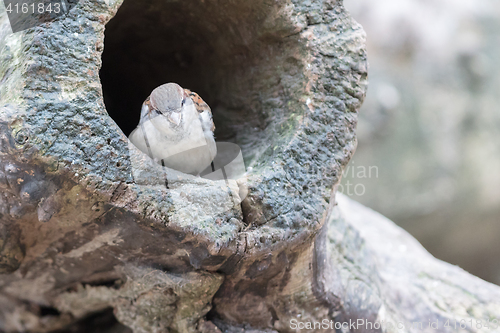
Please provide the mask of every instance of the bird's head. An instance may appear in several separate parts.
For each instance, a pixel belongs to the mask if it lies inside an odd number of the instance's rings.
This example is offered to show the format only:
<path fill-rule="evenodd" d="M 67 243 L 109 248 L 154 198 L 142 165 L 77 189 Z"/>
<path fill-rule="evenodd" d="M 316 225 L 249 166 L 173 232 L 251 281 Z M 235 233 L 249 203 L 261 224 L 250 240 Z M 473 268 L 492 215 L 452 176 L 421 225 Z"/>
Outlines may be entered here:
<path fill-rule="evenodd" d="M 153 108 L 153 112 L 156 112 L 164 116 L 171 126 L 177 127 L 181 124 L 183 116 L 182 109 L 186 100 L 187 95 L 182 87 L 175 83 L 167 83 L 155 88 L 152 92 L 150 96 L 151 107 Z"/>

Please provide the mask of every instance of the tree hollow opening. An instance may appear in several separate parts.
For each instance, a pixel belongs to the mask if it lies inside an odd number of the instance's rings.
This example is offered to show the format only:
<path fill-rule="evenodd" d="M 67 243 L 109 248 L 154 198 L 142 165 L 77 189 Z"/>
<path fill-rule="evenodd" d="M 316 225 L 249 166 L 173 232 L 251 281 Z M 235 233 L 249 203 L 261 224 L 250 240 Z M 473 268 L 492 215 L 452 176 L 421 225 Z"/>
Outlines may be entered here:
<path fill-rule="evenodd" d="M 126 0 L 106 26 L 104 46 L 100 75 L 106 109 L 127 136 L 137 126 L 141 104 L 155 87 L 168 82 L 175 82 L 198 93 L 212 108 L 216 128 L 215 135 L 217 141 L 230 141 L 240 145 L 247 163 L 255 159 L 270 146 L 273 137 L 285 131 L 283 124 L 292 110 L 289 102 L 303 86 L 302 61 L 297 53 L 298 38 L 292 35 L 296 29 L 284 16 L 280 16 L 276 9 L 262 1 L 253 2 L 243 0 L 227 2 L 196 0 L 175 1 L 155 0 L 150 2 Z"/>

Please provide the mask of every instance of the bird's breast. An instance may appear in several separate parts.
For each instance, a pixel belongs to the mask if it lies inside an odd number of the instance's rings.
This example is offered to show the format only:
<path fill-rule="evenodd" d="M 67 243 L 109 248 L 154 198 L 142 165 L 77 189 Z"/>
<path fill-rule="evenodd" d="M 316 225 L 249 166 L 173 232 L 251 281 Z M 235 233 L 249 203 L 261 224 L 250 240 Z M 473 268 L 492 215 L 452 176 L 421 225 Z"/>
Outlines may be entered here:
<path fill-rule="evenodd" d="M 198 174 L 208 166 L 215 156 L 216 152 L 216 147 L 213 133 L 202 124 L 203 118 L 201 117 L 192 103 L 187 103 L 182 110 L 182 120 L 179 126 L 175 126 L 163 115 L 158 115 L 140 123 L 136 130 L 130 136 L 131 141 L 140 149 L 156 160 L 161 162 L 167 166 L 180 171 L 193 174 Z"/>

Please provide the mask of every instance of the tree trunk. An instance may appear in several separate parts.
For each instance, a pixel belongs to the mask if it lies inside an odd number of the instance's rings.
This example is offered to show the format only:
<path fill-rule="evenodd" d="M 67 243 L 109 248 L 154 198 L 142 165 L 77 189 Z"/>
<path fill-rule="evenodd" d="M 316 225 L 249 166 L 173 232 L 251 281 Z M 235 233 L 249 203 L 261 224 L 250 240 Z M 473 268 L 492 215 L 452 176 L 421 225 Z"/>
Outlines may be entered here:
<path fill-rule="evenodd" d="M 363 32 L 344 9 L 342 3 L 331 0 L 306 2 L 236 0 L 231 2 L 190 1 L 80 1 L 64 16 L 10 35 L 5 11 L 1 15 L 0 50 L 1 103 L 0 116 L 0 219 L 0 329 L 7 332 L 45 332 L 64 329 L 85 332 L 184 332 L 297 331 L 308 323 L 321 322 L 331 332 L 352 321 L 405 323 L 435 321 L 469 315 L 476 319 L 494 318 L 500 307 L 493 301 L 498 289 L 432 258 L 411 238 L 388 221 L 341 196 L 342 218 L 335 203 L 335 187 L 355 147 L 356 113 L 365 95 L 367 69 Z M 134 147 L 126 137 L 139 121 L 140 104 L 154 87 L 171 80 L 196 91 L 213 107 L 217 140 L 239 144 L 248 172 L 240 179 L 213 180 L 185 175 L 158 165 Z M 389 328 L 347 327 L 342 332 L 396 331 Z M 405 332 L 417 331 L 406 325 Z"/>

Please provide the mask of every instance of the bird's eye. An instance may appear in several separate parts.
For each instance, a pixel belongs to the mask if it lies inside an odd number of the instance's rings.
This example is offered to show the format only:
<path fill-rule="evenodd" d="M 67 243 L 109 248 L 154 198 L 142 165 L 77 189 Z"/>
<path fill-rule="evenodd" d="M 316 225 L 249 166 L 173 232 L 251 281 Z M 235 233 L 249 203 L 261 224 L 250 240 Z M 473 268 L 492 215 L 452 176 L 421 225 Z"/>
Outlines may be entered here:
<path fill-rule="evenodd" d="M 183 107 L 185 103 L 186 99 L 184 99 L 186 98 L 182 99 L 181 103 L 181 107 Z"/>

